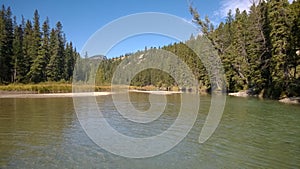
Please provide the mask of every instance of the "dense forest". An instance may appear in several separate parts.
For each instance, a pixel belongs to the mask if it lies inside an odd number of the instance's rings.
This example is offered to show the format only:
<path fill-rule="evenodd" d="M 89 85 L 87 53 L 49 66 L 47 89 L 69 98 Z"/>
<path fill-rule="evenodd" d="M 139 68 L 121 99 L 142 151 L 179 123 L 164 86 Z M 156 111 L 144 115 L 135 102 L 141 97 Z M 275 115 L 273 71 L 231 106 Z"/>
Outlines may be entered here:
<path fill-rule="evenodd" d="M 204 53 L 211 45 L 221 60 L 225 74 L 227 92 L 234 92 L 246 90 L 249 94 L 272 98 L 300 96 L 300 1 L 296 0 L 291 3 L 286 0 L 262 0 L 252 5 L 249 11 L 241 11 L 237 8 L 234 13 L 230 10 L 225 20 L 216 26 L 211 23 L 208 17 L 202 19 L 196 9 L 191 6 L 190 11 L 195 23 L 201 30 L 200 35 L 191 35 L 190 39 L 185 42 L 180 42 L 157 48 L 151 48 L 109 59 L 103 56 L 97 59 L 88 56 L 80 57 L 74 48 L 72 42 L 68 42 L 62 30 L 62 24 L 58 21 L 55 28 L 50 29 L 47 18 L 40 27 L 38 10 L 34 12 L 33 21 L 22 18 L 21 23 L 17 23 L 17 18 L 12 16 L 11 8 L 2 6 L 0 13 L 0 84 L 21 83 L 36 83 L 48 81 L 69 81 L 73 80 L 87 82 L 95 78 L 96 85 L 110 85 L 113 79 L 114 74 L 120 63 L 125 63 L 124 67 L 132 65 L 138 70 L 138 65 L 142 62 L 158 62 L 150 59 L 157 55 L 170 55 L 163 51 L 167 51 L 177 56 L 188 65 L 197 80 L 201 90 L 211 91 L 219 89 L 223 86 L 212 85 L 211 80 L 219 77 L 211 77 L 217 74 L 216 61 L 210 53 Z M 166 56 L 163 62 L 158 64 L 165 64 L 169 72 L 176 72 L 172 76 L 165 71 L 153 68 L 144 70 L 135 75 L 130 84 L 136 86 L 154 86 L 166 89 L 173 87 L 189 87 L 194 85 L 183 81 L 187 78 L 182 66 L 178 66 L 176 62 Z M 174 76 L 182 76 L 182 81 L 175 81 Z M 194 53 L 202 53 L 201 59 Z M 73 67 L 77 67 L 73 75 Z M 97 72 L 95 76 L 92 72 Z"/>
<path fill-rule="evenodd" d="M 73 69 L 76 59 L 79 55 L 71 42 L 67 42 L 65 34 L 63 32 L 61 22 L 57 22 L 55 28 L 50 28 L 48 17 L 41 26 L 39 19 L 39 14 L 37 10 L 34 13 L 33 20 L 25 20 L 22 16 L 21 23 L 17 24 L 17 18 L 12 13 L 10 7 L 6 8 L 3 4 L 0 13 L 0 72 L 1 70 L 0 79 L 0 84 L 21 83 L 36 83 L 48 81 L 70 81 L 73 75 Z"/>
<path fill-rule="evenodd" d="M 209 38 L 219 52 L 225 69 L 228 86 L 228 91 L 236 91 L 244 89 L 251 89 L 254 94 L 260 93 L 267 97 L 275 98 L 287 96 L 300 96 L 300 58 L 299 54 L 300 46 L 300 1 L 298 0 L 290 4 L 287 0 L 270 0 L 266 1 L 261 1 L 257 4 L 252 5 L 249 12 L 237 10 L 234 17 L 230 10 L 225 23 L 221 23 L 215 30 L 207 17 L 203 22 L 195 9 L 191 8 L 190 9 L 196 23 L 201 27 L 203 34 Z"/>
<path fill-rule="evenodd" d="M 230 10 L 225 21 L 220 23 L 216 29 L 207 16 L 203 21 L 195 8 L 191 7 L 190 11 L 193 16 L 195 23 L 201 28 L 202 34 L 192 38 L 184 43 L 177 43 L 159 48 L 171 52 L 175 54 L 188 64 L 199 81 L 200 88 L 210 89 L 214 86 L 211 86 L 205 65 L 203 59 L 199 60 L 195 54 L 187 45 L 192 44 L 197 45 L 196 49 L 203 50 L 201 39 L 208 38 L 211 43 L 218 52 L 225 70 L 227 89 L 228 92 L 234 92 L 242 90 L 246 90 L 253 95 L 260 95 L 264 97 L 275 98 L 300 95 L 300 58 L 299 54 L 300 46 L 300 1 L 295 1 L 291 4 L 286 0 L 268 0 L 253 4 L 248 12 L 236 9 L 234 16 Z M 170 76 L 159 70 L 151 69 L 139 73 L 132 81 L 132 85 L 137 85 L 144 86 L 149 85 L 170 87 L 178 85 Z M 152 48 L 148 50 L 140 51 L 135 53 L 117 58 L 106 60 L 101 63 L 97 75 L 97 84 L 110 84 L 113 73 L 119 63 L 125 58 L 137 56 L 148 53 L 148 57 L 158 49 Z"/>

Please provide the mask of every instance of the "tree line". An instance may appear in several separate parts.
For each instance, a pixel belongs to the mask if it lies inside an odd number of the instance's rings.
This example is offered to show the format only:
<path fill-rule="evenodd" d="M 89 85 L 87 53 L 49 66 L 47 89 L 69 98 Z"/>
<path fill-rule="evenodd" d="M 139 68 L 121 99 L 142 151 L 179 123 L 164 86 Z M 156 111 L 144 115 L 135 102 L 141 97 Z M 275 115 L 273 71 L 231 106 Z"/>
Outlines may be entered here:
<path fill-rule="evenodd" d="M 249 12 L 236 10 L 234 17 L 231 10 L 229 11 L 225 23 L 222 22 L 215 30 L 207 16 L 203 21 L 200 17 L 197 11 L 191 7 L 190 9 L 195 21 L 200 27 L 204 35 L 207 36 L 218 51 L 223 63 L 225 69 L 228 86 L 228 91 L 236 91 L 244 89 L 251 89 L 252 93 L 256 94 L 260 93 L 266 97 L 276 98 L 286 96 L 300 96 L 300 56 L 296 54 L 300 49 L 300 0 L 294 0 L 291 4 L 286 0 L 273 0 L 261 1 L 252 5 Z"/>
<path fill-rule="evenodd" d="M 190 39 L 185 42 L 180 42 L 157 48 L 154 47 L 133 53 L 123 55 L 117 58 L 108 59 L 104 58 L 100 59 L 81 58 L 74 48 L 71 42 L 67 42 L 60 22 L 57 23 L 55 28 L 50 29 L 48 18 L 40 27 L 38 10 L 34 12 L 33 21 L 22 19 L 21 24 L 17 24 L 16 17 L 12 17 L 11 9 L 3 6 L 0 12 L 0 84 L 17 83 L 36 83 L 46 81 L 72 80 L 72 76 L 76 81 L 89 81 L 95 78 L 97 85 L 107 85 L 111 84 L 114 73 L 120 63 L 124 62 L 128 65 L 139 64 L 146 58 L 150 58 L 156 55 L 165 55 L 160 50 L 168 51 L 174 54 L 187 64 L 198 81 L 200 88 L 208 91 L 223 88 L 217 84 L 219 79 L 217 76 L 220 63 L 212 57 L 211 46 L 220 58 L 225 72 L 226 88 L 228 92 L 234 92 L 246 89 L 250 94 L 273 98 L 288 96 L 300 96 L 300 56 L 296 54 L 300 49 L 300 1 L 296 0 L 291 3 L 286 0 L 271 0 L 265 1 L 261 0 L 251 6 L 249 12 L 236 9 L 234 13 L 229 11 L 225 21 L 220 23 L 216 28 L 210 21 L 208 17 L 202 19 L 197 10 L 191 6 L 190 11 L 196 24 L 200 27 L 202 33 L 198 35 L 192 35 Z M 171 59 L 165 59 L 161 64 L 170 63 L 168 70 L 178 77 L 182 77 L 180 82 L 161 70 L 153 69 L 144 70 L 136 75 L 131 81 L 131 85 L 142 86 L 152 85 L 166 88 L 183 84 L 187 87 L 191 84 L 184 83 L 185 73 L 181 67 Z M 148 59 L 149 64 L 158 64 L 156 60 Z M 96 62 L 100 63 L 98 68 L 90 66 Z M 79 65 L 73 77 L 74 65 Z M 215 84 L 210 83 L 212 79 L 217 79 Z M 202 56 L 200 60 L 196 53 L 201 53 Z M 97 72 L 96 75 L 89 72 Z M 78 63 L 74 63 L 78 58 Z"/>
<path fill-rule="evenodd" d="M 71 42 L 67 42 L 66 37 L 62 29 L 63 27 L 60 21 L 57 22 L 55 28 L 50 28 L 48 18 L 40 25 L 40 17 L 38 12 L 36 9 L 34 12 L 33 20 L 25 20 L 23 16 L 21 19 L 21 23 L 17 23 L 17 18 L 13 15 L 10 7 L 6 8 L 3 4 L 0 13 L 0 72 L 1 70 L 0 79 L 0 84 L 19 83 L 36 83 L 48 81 L 70 81 L 72 78 L 74 65 L 79 55 Z"/>
<path fill-rule="evenodd" d="M 217 58 L 218 54 L 206 37 L 200 35 L 196 37 L 192 35 L 190 39 L 185 42 L 180 42 L 157 48 L 155 47 L 141 51 L 121 56 L 117 58 L 107 59 L 100 62 L 96 77 L 96 85 L 104 85 L 111 84 L 113 76 L 118 77 L 124 81 L 120 84 L 129 84 L 133 86 L 155 86 L 166 90 L 174 87 L 182 89 L 188 89 L 196 86 L 192 83 L 190 75 L 197 80 L 200 90 L 205 91 L 218 90 L 222 90 L 226 87 L 221 86 L 218 78 L 221 64 Z M 131 80 L 115 73 L 118 67 L 120 72 L 124 75 L 132 78 L 131 74 L 136 74 Z M 146 67 L 158 67 L 156 68 L 151 68 L 140 71 L 140 70 Z M 214 79 L 214 83 L 210 82 Z"/>
<path fill-rule="evenodd" d="M 201 52 L 207 50 L 207 46 L 203 39 L 208 38 L 221 59 L 225 71 L 226 87 L 228 92 L 236 92 L 242 90 L 246 90 L 251 94 L 271 98 L 277 98 L 287 96 L 300 96 L 300 56 L 296 54 L 300 49 L 300 0 L 289 3 L 288 0 L 269 0 L 267 1 L 261 1 L 253 4 L 248 12 L 236 9 L 234 16 L 231 10 L 229 11 L 225 21 L 220 23 L 215 29 L 208 17 L 201 19 L 198 11 L 191 6 L 190 10 L 195 22 L 201 29 L 202 35 L 193 36 L 186 42 L 175 43 L 170 45 L 159 48 L 173 53 L 187 63 L 199 81 L 200 88 L 211 90 L 216 87 L 211 86 L 210 78 L 208 72 L 212 77 L 215 73 L 213 69 L 207 70 L 208 67 L 214 67 L 218 65 L 211 58 L 209 53 L 205 54 L 200 60 L 196 55 L 188 46 L 193 45 L 193 48 Z M 132 80 L 132 84 L 142 86 L 150 85 L 159 86 L 177 86 L 176 82 L 162 71 L 150 69 L 141 72 Z M 143 55 L 141 54 L 155 53 L 156 47 L 149 50 L 139 51 L 128 56 L 122 56 L 102 62 L 99 67 L 97 75 L 97 84 L 110 84 L 114 71 L 118 65 L 124 58 Z"/>

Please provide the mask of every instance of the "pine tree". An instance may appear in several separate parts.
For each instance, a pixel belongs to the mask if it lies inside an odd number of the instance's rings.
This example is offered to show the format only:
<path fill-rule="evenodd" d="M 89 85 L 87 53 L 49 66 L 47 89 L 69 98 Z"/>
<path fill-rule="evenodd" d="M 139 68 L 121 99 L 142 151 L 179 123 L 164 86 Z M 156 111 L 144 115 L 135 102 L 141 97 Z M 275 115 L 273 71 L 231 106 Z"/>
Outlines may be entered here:
<path fill-rule="evenodd" d="M 292 1 L 294 2 L 290 5 L 291 15 L 291 21 L 292 19 L 291 26 L 291 30 L 289 48 L 288 53 L 290 56 L 289 65 L 291 80 L 289 86 L 288 84 L 287 94 L 290 96 L 300 96 L 300 55 L 296 55 L 297 51 L 300 51 L 300 5 L 300 1 L 299 0 L 297 1 Z"/>
<path fill-rule="evenodd" d="M 32 57 L 34 52 L 33 49 L 33 35 L 32 24 L 30 20 L 27 20 L 24 30 L 23 43 L 23 49 L 24 61 L 24 65 L 23 70 L 26 75 L 22 81 L 22 82 L 27 83 L 28 83 L 30 78 L 28 73 L 29 73 L 31 66 L 33 62 Z"/>
<path fill-rule="evenodd" d="M 273 98 L 276 98 L 283 94 L 282 92 L 287 88 L 289 80 L 289 71 L 288 62 L 290 59 L 288 54 L 289 38 L 291 32 L 290 29 L 290 12 L 288 6 L 289 4 L 287 0 L 280 0 L 276 1 L 274 0 L 269 1 L 269 15 L 271 31 L 270 32 L 270 37 L 272 45 L 272 56 L 271 60 L 272 76 L 273 89 L 271 94 Z"/>
<path fill-rule="evenodd" d="M 29 70 L 28 76 L 30 81 L 36 83 L 43 81 L 43 76 L 44 78 L 43 72 L 45 65 L 44 55 L 45 51 L 43 51 L 43 47 L 41 45 L 41 36 L 39 19 L 39 15 L 37 10 L 35 10 L 34 15 L 34 23 L 32 35 L 32 49 L 31 58 L 33 62 L 32 63 L 30 67 L 30 72 Z"/>
<path fill-rule="evenodd" d="M 72 77 L 72 72 L 75 61 L 80 55 L 73 48 L 72 42 L 68 44 L 68 49 L 65 49 L 66 37 L 62 30 L 62 24 L 58 22 L 55 29 L 53 29 L 51 36 L 51 41 L 49 38 L 49 32 L 50 28 L 48 18 L 43 24 L 42 31 L 40 30 L 39 15 L 37 10 L 34 11 L 33 23 L 30 19 L 25 22 L 25 20 L 22 16 L 21 25 L 18 25 L 16 16 L 12 20 L 12 13 L 9 6 L 7 9 L 4 4 L 0 10 L 0 68 L 1 72 L 0 77 L 0 84 L 8 84 L 14 82 L 20 83 L 39 82 L 46 81 L 47 79 L 56 81 L 64 79 L 68 80 Z M 50 55 L 52 59 L 50 64 Z M 67 59 L 64 55 L 68 55 Z"/>
<path fill-rule="evenodd" d="M 297 65 L 300 65 L 300 59 L 299 55 L 296 54 L 297 51 L 300 50 L 300 11 L 300 2 L 299 0 L 297 1 L 293 1 L 293 2 L 290 7 L 291 9 L 292 21 L 291 34 L 290 53 L 293 57 L 291 63 L 292 61 L 291 65 L 294 69 L 293 76 L 295 78 L 297 78 L 297 68 L 296 70 Z M 298 77 L 300 77 L 299 74 Z"/>
<path fill-rule="evenodd" d="M 43 57 L 44 63 L 43 61 L 42 68 L 42 80 L 45 81 L 47 80 L 47 75 L 46 77 L 47 71 L 46 73 L 46 68 L 50 60 L 50 49 L 49 44 L 50 46 L 50 40 L 49 38 L 50 34 L 49 29 L 50 31 L 49 20 L 47 17 L 43 24 L 42 31 L 43 29 L 43 34 L 42 45 L 41 54 Z"/>
<path fill-rule="evenodd" d="M 64 76 L 66 81 L 72 80 L 71 79 L 73 75 L 73 71 L 76 59 L 74 53 L 75 53 L 74 51 L 72 42 L 66 44 L 65 55 L 65 76 Z"/>
<path fill-rule="evenodd" d="M 39 47 L 38 51 L 37 56 L 31 66 L 30 73 L 29 71 L 30 81 L 31 81 L 35 83 L 41 82 L 46 80 L 46 67 L 49 61 L 49 22 L 48 17 L 45 22 L 43 24 L 43 36 L 42 43 Z"/>
<path fill-rule="evenodd" d="M 12 81 L 19 83 L 17 82 L 22 82 L 25 77 L 26 73 L 23 69 L 24 65 L 23 45 L 23 26 L 21 25 L 18 26 L 16 22 L 16 18 L 15 17 L 14 30 L 14 34 L 13 47 L 13 51 L 14 55 L 13 56 L 14 74 L 14 80 Z"/>
<path fill-rule="evenodd" d="M 223 49 L 221 54 L 220 52 L 220 56 L 224 65 L 225 72 L 227 81 L 227 90 L 231 92 L 236 91 L 242 88 L 242 82 L 238 82 L 239 80 L 239 76 L 245 78 L 245 77 L 241 72 L 238 65 L 235 64 L 237 63 L 235 60 L 236 54 L 236 50 L 233 44 L 234 36 L 233 38 L 234 32 L 234 20 L 231 9 L 230 11 L 229 9 L 228 15 L 227 13 L 226 23 L 220 27 L 221 31 L 217 33 L 223 34 L 221 35 L 216 35 L 222 37 L 222 39 L 219 39 L 219 44 L 220 42 Z"/>
<path fill-rule="evenodd" d="M 57 58 L 59 45 L 57 34 L 55 30 L 53 29 L 52 28 L 50 35 L 50 59 L 46 69 L 47 73 L 47 80 L 50 81 L 58 81 L 60 79 L 59 74 L 58 68 L 59 69 L 58 65 L 59 65 L 58 61 L 59 59 Z"/>
<path fill-rule="evenodd" d="M 0 66 L 1 70 L 0 79 L 0 83 L 9 83 L 13 81 L 13 66 L 12 62 L 13 54 L 13 38 L 14 40 L 13 33 L 13 28 L 12 13 L 10 7 L 6 9 L 4 5 L 3 5 L 1 10 L 0 13 Z"/>
<path fill-rule="evenodd" d="M 224 56 L 230 58 L 230 63 L 233 74 L 232 73 L 230 77 L 233 79 L 229 79 L 234 83 L 231 83 L 230 89 L 236 91 L 245 89 L 249 87 L 249 81 L 251 77 L 248 76 L 249 68 L 250 70 L 248 55 L 246 50 L 246 46 L 247 38 L 246 40 L 247 30 L 246 32 L 247 27 L 248 17 L 246 11 L 241 12 L 237 8 L 234 22 L 233 19 L 227 19 L 232 21 L 230 25 L 228 22 L 229 36 L 232 39 L 230 41 L 231 45 L 227 51 L 228 55 Z M 231 13 L 229 13 L 227 18 L 230 18 Z"/>
<path fill-rule="evenodd" d="M 271 49 L 269 37 L 269 28 L 267 8 L 266 2 L 262 1 L 257 6 L 254 2 L 252 6 L 251 6 L 248 20 L 247 39 L 247 45 L 246 49 L 248 54 L 249 64 L 250 70 L 248 74 L 250 78 L 250 85 L 253 94 L 258 94 L 264 89 L 268 88 L 270 79 L 270 69 L 269 71 L 270 64 L 270 60 L 271 52 L 270 54 Z"/>
<path fill-rule="evenodd" d="M 53 81 L 58 81 L 63 79 L 64 77 L 65 66 L 64 49 L 64 43 L 65 41 L 62 30 L 62 25 L 59 21 L 56 25 L 56 29 L 52 29 L 50 36 L 50 60 L 48 65 L 47 66 L 47 76 L 48 80 Z"/>
<path fill-rule="evenodd" d="M 64 57 L 65 52 L 63 51 L 65 51 L 65 47 L 66 39 L 65 35 L 62 30 L 62 26 L 61 22 L 59 22 L 56 24 L 56 28 L 58 39 L 58 52 L 59 66 L 58 64 L 59 70 L 58 68 L 59 72 L 60 80 L 64 79 L 65 67 L 65 55 Z"/>
<path fill-rule="evenodd" d="M 33 46 L 32 45 L 33 50 L 32 53 L 32 57 L 31 55 L 33 62 L 38 56 L 39 51 L 41 44 L 41 34 L 40 30 L 39 15 L 37 10 L 35 10 L 34 15 L 33 21 L 34 25 L 33 26 L 33 35 L 32 33 L 33 39 L 31 40 L 33 40 L 32 44 Z"/>

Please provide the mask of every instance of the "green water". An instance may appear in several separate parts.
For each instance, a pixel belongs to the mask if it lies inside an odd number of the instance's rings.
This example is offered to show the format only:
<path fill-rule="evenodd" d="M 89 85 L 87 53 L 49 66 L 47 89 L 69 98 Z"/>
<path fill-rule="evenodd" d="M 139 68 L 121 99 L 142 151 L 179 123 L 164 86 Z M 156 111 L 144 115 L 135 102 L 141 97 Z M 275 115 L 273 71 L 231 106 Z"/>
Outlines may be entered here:
<path fill-rule="evenodd" d="M 72 98 L 6 99 L 0 99 L 0 168 L 122 168 L 130 169 L 137 168 L 168 168 L 172 169 L 197 168 L 300 168 L 300 106 L 280 104 L 276 101 L 228 97 L 223 116 L 219 126 L 211 138 L 203 144 L 198 144 L 198 138 L 210 105 L 210 97 L 201 96 L 201 102 L 197 120 L 194 126 L 186 138 L 170 151 L 154 157 L 141 159 L 131 159 L 112 154 L 93 143 L 82 129 L 75 112 Z M 130 136 L 147 137 L 161 133 L 173 123 L 177 116 L 180 103 L 180 94 L 167 96 L 168 105 L 165 111 L 158 120 L 148 125 L 132 126 L 132 124 L 121 118 L 113 105 L 111 96 L 103 96 L 97 97 L 97 101 L 108 122 L 120 132 Z M 131 102 L 137 109 L 144 110 L 150 107 L 148 100 L 149 94 L 131 93 Z"/>

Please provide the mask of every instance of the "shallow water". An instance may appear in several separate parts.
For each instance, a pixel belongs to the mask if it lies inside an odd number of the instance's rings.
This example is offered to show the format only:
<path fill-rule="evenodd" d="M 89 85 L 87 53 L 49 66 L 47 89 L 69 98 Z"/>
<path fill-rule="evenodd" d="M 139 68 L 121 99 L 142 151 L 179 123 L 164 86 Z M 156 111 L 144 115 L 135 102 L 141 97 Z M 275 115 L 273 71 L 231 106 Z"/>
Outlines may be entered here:
<path fill-rule="evenodd" d="M 222 119 L 217 129 L 210 139 L 203 144 L 198 144 L 198 137 L 208 112 L 210 101 L 210 96 L 201 96 L 200 108 L 196 122 L 185 139 L 168 152 L 150 158 L 132 159 L 112 154 L 98 146 L 86 135 L 79 122 L 75 112 L 72 98 L 36 98 L 0 99 L 0 168 L 255 168 L 300 168 L 300 105 L 288 105 L 269 100 L 261 100 L 250 98 L 240 98 L 228 97 Z M 97 102 L 108 123 L 118 131 L 126 135 L 140 138 L 153 136 L 161 133 L 170 127 L 176 119 L 180 105 L 180 94 L 167 95 L 167 106 L 165 112 L 156 120 L 148 124 L 136 124 L 121 117 L 113 104 L 111 96 L 97 96 Z M 133 106 L 139 110 L 146 110 L 150 107 L 149 94 L 139 93 L 131 93 L 131 99 Z"/>

